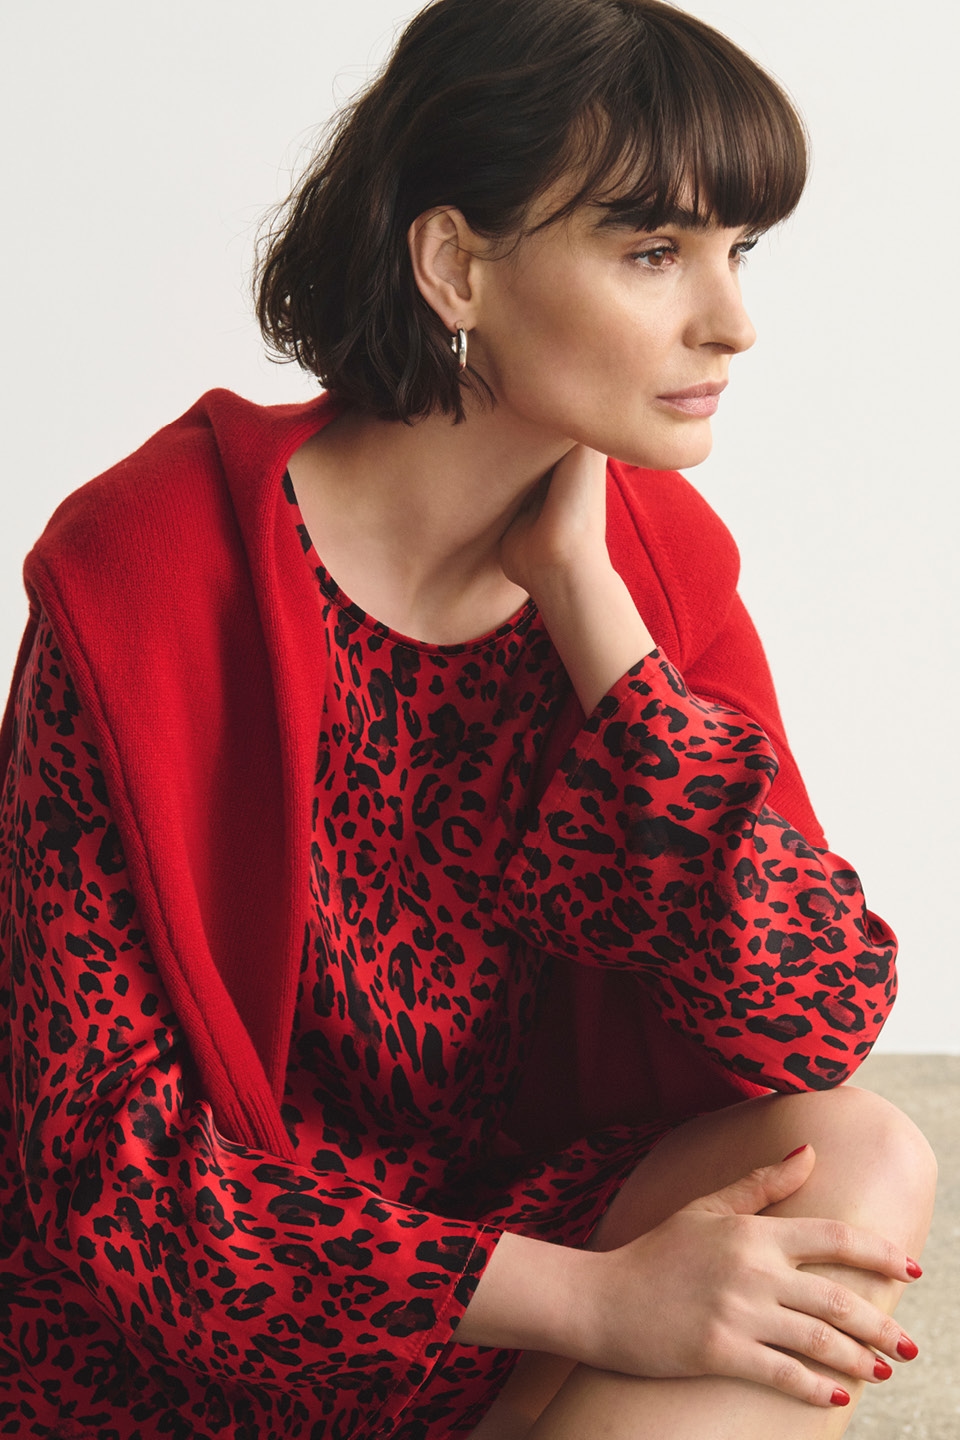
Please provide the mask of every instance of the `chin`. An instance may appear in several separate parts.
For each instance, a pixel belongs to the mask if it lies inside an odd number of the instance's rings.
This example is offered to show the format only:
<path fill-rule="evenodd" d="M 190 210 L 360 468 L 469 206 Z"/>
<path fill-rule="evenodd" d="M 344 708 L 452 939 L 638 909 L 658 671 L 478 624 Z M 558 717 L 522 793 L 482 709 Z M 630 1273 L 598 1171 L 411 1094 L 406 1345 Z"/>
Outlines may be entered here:
<path fill-rule="evenodd" d="M 665 419 L 661 414 L 651 414 L 645 406 L 638 406 L 631 410 L 596 412 L 592 416 L 582 415 L 583 423 L 571 437 L 575 443 L 583 444 L 625 463 L 648 469 L 668 471 L 696 467 L 708 458 L 713 448 L 711 417 Z"/>
<path fill-rule="evenodd" d="M 691 435 L 681 442 L 675 438 L 659 444 L 646 439 L 632 439 L 623 436 L 611 437 L 612 444 L 595 446 L 611 456 L 628 464 L 652 470 L 683 470 L 699 465 L 710 456 L 712 448 L 712 437 L 708 425 L 704 425 L 704 434 L 695 437 Z"/>

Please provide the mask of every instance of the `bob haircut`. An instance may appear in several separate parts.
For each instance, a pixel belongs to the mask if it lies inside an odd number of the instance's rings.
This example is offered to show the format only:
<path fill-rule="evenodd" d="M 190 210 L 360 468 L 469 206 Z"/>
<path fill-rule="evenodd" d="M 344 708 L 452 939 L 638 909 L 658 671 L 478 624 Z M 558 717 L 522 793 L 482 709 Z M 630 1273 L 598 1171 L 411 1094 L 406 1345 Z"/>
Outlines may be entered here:
<path fill-rule="evenodd" d="M 492 400 L 489 388 L 469 367 L 461 377 L 444 325 L 418 293 L 406 239 L 411 222 L 431 207 L 457 207 L 475 232 L 491 242 L 514 242 L 588 204 L 646 230 L 680 220 L 762 232 L 786 217 L 799 201 L 808 170 L 804 124 L 779 84 L 725 36 L 662 0 L 434 0 L 411 21 L 382 74 L 336 121 L 330 137 L 260 240 L 257 271 L 257 316 L 275 357 L 296 360 L 337 396 L 383 418 L 411 422 L 436 412 L 464 419 L 463 384 Z M 526 223 L 532 204 L 569 173 L 571 196 L 535 228 Z"/>

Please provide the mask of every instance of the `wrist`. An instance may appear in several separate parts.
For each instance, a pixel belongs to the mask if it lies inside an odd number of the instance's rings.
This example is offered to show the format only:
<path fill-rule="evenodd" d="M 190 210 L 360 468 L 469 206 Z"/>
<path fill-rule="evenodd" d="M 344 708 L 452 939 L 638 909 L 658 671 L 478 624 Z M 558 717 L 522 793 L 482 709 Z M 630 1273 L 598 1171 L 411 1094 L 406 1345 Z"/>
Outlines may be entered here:
<path fill-rule="evenodd" d="M 551 610 L 580 605 L 582 597 L 589 597 L 592 604 L 605 595 L 617 594 L 625 587 L 623 579 L 613 567 L 607 555 L 600 556 L 590 553 L 541 566 L 527 577 L 526 588 L 543 614 Z"/>
<path fill-rule="evenodd" d="M 595 569 L 570 571 L 567 567 L 541 575 L 539 587 L 530 591 L 578 696 L 585 715 L 590 715 L 601 698 L 634 664 L 657 647 L 620 574 L 609 564 Z"/>
<path fill-rule="evenodd" d="M 580 1361 L 590 1352 L 589 1319 L 595 1312 L 593 1297 L 599 1286 L 602 1256 L 594 1252 L 574 1249 L 508 1233 L 501 1237 L 460 1322 L 456 1338 L 462 1343 L 547 1352 Z"/>

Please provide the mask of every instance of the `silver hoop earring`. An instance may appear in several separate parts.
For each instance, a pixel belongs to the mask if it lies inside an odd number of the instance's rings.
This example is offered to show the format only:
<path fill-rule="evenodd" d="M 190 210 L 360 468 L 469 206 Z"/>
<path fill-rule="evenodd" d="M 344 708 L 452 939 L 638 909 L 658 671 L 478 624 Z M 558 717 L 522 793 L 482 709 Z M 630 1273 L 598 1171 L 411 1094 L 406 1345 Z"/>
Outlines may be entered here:
<path fill-rule="evenodd" d="M 450 339 L 451 349 L 457 360 L 460 373 L 466 368 L 468 344 L 467 334 L 463 326 L 458 326 L 456 332 Z"/>

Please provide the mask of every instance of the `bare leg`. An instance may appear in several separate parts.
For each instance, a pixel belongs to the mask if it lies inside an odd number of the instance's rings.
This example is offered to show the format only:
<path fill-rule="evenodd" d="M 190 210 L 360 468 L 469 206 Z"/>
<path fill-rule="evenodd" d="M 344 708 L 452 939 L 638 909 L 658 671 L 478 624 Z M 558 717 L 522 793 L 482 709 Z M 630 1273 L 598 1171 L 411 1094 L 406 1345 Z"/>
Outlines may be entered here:
<path fill-rule="evenodd" d="M 925 1240 L 933 1202 L 935 1166 L 929 1146 L 909 1120 L 887 1102 L 869 1092 L 846 1086 L 836 1091 L 762 1098 L 692 1121 L 666 1138 L 637 1166 L 596 1230 L 591 1247 L 613 1249 L 656 1225 L 694 1198 L 721 1188 L 754 1167 L 776 1161 L 798 1145 L 812 1142 L 819 1158 L 810 1178 L 798 1191 L 766 1213 L 831 1217 L 882 1233 L 917 1257 Z M 639 1379 L 589 1369 L 552 1356 L 524 1355 L 514 1375 L 470 1440 L 728 1440 L 830 1440 L 843 1434 L 861 1388 L 847 1377 L 836 1377 L 853 1398 L 850 1408 L 822 1410 L 752 1383 L 711 1377 L 670 1381 Z M 890 1313 L 903 1287 L 869 1272 L 835 1266 L 831 1274 Z"/>

